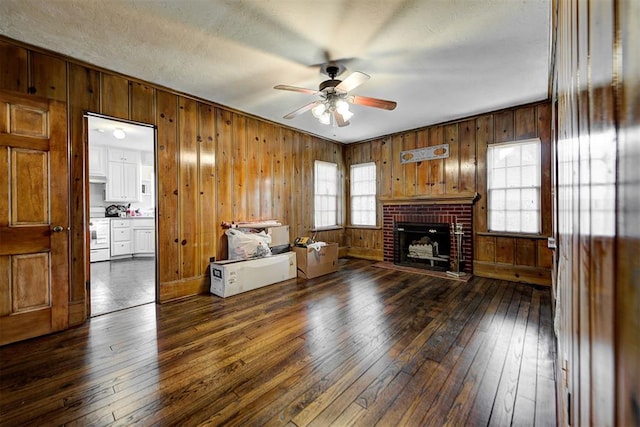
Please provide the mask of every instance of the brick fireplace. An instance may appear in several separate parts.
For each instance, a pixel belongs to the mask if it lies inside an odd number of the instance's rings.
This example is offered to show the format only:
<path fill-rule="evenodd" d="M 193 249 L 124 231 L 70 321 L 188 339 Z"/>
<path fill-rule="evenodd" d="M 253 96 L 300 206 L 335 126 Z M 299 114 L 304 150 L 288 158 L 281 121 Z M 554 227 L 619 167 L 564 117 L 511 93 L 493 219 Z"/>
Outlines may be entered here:
<path fill-rule="evenodd" d="M 472 204 L 449 203 L 443 204 L 402 204 L 384 203 L 383 208 L 383 247 L 384 261 L 394 262 L 394 224 L 399 223 L 423 224 L 427 225 L 442 224 L 463 223 L 464 233 L 462 241 L 462 262 L 460 270 L 471 274 L 473 268 L 472 227 Z M 451 259 L 455 261 L 455 245 L 454 236 L 450 235 Z"/>

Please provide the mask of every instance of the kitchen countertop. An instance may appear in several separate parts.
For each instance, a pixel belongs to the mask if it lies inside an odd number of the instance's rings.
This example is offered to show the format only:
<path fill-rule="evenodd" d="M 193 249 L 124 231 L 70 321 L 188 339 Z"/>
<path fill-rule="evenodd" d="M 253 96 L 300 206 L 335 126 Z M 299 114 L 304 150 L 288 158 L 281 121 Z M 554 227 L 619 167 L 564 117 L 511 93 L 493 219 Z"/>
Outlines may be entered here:
<path fill-rule="evenodd" d="M 152 216 L 128 216 L 124 217 L 107 217 L 110 219 L 122 220 L 125 219 L 154 219 L 154 217 Z"/>

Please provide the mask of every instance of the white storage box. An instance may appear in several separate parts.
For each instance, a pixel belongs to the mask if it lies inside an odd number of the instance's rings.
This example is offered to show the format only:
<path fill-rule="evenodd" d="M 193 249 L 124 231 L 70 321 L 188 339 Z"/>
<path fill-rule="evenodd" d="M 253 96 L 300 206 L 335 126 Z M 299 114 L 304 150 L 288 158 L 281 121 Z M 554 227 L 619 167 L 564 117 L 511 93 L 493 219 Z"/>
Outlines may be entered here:
<path fill-rule="evenodd" d="M 227 297 L 290 279 L 295 278 L 297 274 L 296 257 L 295 253 L 290 252 L 251 260 L 226 261 L 212 262 L 210 266 L 211 285 L 210 292 L 221 297 Z"/>
<path fill-rule="evenodd" d="M 271 236 L 271 242 L 270 247 L 276 247 L 290 244 L 289 234 L 289 230 L 290 230 L 288 225 L 282 225 L 284 226 L 271 227 L 267 228 L 266 233 Z"/>

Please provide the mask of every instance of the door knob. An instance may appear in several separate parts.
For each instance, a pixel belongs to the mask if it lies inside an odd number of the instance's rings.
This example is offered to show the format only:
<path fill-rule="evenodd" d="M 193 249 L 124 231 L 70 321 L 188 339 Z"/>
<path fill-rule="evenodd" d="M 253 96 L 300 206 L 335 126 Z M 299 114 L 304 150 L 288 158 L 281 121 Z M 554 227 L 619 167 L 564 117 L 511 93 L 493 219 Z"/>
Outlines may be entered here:
<path fill-rule="evenodd" d="M 56 226 L 54 226 L 52 230 L 54 232 L 59 232 L 63 231 L 63 227 L 58 225 Z"/>

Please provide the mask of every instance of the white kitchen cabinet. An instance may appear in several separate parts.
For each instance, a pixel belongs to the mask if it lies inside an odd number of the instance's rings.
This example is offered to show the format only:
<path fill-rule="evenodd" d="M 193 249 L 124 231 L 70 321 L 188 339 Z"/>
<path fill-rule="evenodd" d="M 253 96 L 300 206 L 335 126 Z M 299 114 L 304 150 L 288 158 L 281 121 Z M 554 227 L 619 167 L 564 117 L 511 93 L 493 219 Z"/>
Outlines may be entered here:
<path fill-rule="evenodd" d="M 107 174 L 107 168 L 106 147 L 101 145 L 90 145 L 89 150 L 89 170 L 90 180 L 94 180 L 98 181 L 105 182 Z"/>
<path fill-rule="evenodd" d="M 134 255 L 153 255 L 155 252 L 155 233 L 154 229 L 134 229 Z"/>
<path fill-rule="evenodd" d="M 133 233 L 134 256 L 155 256 L 155 220 L 152 218 L 138 218 L 140 217 L 131 220 Z"/>
<path fill-rule="evenodd" d="M 154 163 L 154 153 L 151 151 L 141 151 L 141 164 L 144 166 L 149 166 L 153 167 Z"/>
<path fill-rule="evenodd" d="M 112 202 L 136 202 L 140 200 L 140 155 L 138 151 L 119 149 L 110 149 L 107 150 L 108 154 L 107 171 L 107 179 L 105 201 Z"/>
<path fill-rule="evenodd" d="M 111 257 L 131 256 L 133 254 L 131 219 L 111 219 Z"/>
<path fill-rule="evenodd" d="M 125 149 L 115 148 L 108 148 L 108 161 L 120 162 L 138 164 L 140 163 L 140 152 L 138 151 Z"/>

